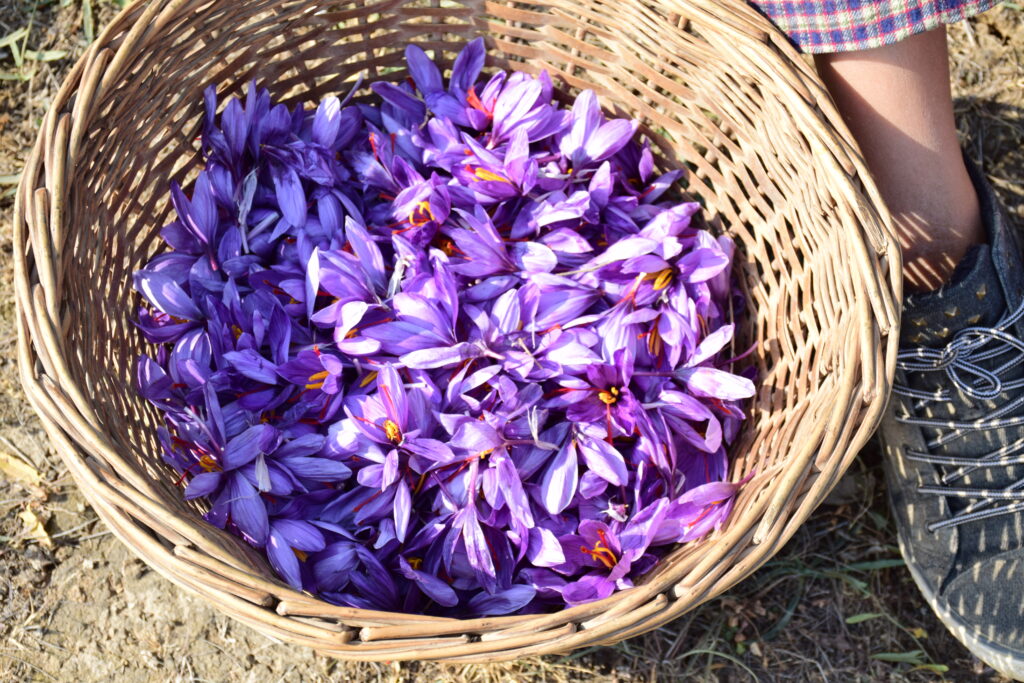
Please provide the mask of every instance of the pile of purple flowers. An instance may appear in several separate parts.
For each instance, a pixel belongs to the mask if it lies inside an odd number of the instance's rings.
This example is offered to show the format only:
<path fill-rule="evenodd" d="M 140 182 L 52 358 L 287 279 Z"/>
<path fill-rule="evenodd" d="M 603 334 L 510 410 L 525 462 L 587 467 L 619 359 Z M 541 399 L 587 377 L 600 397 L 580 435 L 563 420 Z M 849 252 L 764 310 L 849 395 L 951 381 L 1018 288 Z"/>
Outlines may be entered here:
<path fill-rule="evenodd" d="M 605 118 L 592 92 L 582 92 L 570 109 L 556 104 L 549 76 L 499 72 L 480 82 L 484 45 L 477 39 L 459 54 L 446 85 L 439 68 L 415 45 L 405 51 L 411 78 L 401 84 L 373 83 L 379 106 L 325 98 L 314 111 L 272 104 L 268 92 L 252 87 L 217 113 L 215 90 L 208 88 L 201 148 L 205 161 L 190 198 L 175 184 L 170 195 L 178 217 L 160 233 L 170 248 L 135 274 L 135 287 L 147 300 L 137 324 L 157 352 L 138 361 L 140 394 L 164 413 L 159 439 L 187 499 L 209 498 L 207 520 L 262 549 L 284 581 L 333 603 L 380 610 L 461 616 L 543 611 L 603 598 L 649 571 L 676 544 L 699 538 L 724 522 L 739 484 L 727 483 L 727 449 L 744 417 L 740 403 L 755 392 L 750 378 L 729 372 L 734 313 L 743 307 L 729 274 L 734 244 L 695 226 L 699 204 L 663 200 L 681 173 L 657 174 L 649 142 L 636 140 L 636 121 Z"/>

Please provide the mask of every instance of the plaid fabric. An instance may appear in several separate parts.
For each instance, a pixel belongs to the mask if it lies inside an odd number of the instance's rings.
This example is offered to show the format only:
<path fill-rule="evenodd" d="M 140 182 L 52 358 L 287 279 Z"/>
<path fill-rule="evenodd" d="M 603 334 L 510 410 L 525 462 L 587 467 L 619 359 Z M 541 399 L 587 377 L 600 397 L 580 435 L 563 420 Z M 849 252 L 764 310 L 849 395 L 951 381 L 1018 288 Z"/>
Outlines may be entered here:
<path fill-rule="evenodd" d="M 999 0 L 747 0 L 767 17 L 802 51 L 812 53 L 842 52 L 867 49 L 890 44 L 915 34 L 965 19 L 993 7 Z"/>

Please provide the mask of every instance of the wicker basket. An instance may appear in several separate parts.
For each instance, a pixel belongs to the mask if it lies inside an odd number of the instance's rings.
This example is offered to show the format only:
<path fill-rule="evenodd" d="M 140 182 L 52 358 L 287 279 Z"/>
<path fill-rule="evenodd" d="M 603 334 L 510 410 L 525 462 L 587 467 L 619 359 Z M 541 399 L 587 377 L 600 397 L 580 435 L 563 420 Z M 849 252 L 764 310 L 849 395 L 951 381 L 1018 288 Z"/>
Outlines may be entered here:
<path fill-rule="evenodd" d="M 739 0 L 156 0 L 129 7 L 114 20 L 70 73 L 46 117 L 17 193 L 14 222 L 20 365 L 25 389 L 51 439 L 93 507 L 119 538 L 162 575 L 265 634 L 340 658 L 371 660 L 429 659 L 495 661 L 618 641 L 657 627 L 736 584 L 777 551 L 833 486 L 877 424 L 888 393 L 895 357 L 900 262 L 888 218 L 861 159 L 817 78 L 767 22 Z M 490 67 L 547 70 L 562 90 L 593 88 L 607 107 L 641 119 L 668 165 L 688 165 L 690 191 L 701 197 L 713 222 L 741 245 L 740 275 L 754 310 L 742 333 L 756 345 L 759 391 L 733 456 L 733 481 L 754 470 L 725 528 L 700 542 L 678 548 L 641 586 L 555 614 L 462 620 L 377 612 L 334 606 L 286 587 L 252 548 L 201 520 L 199 505 L 183 502 L 172 471 L 161 462 L 154 433 L 160 417 L 134 391 L 133 366 L 144 345 L 130 321 L 139 303 L 129 277 L 159 249 L 158 229 L 169 220 L 168 182 L 188 183 L 196 175 L 203 88 L 210 82 L 235 95 L 254 77 L 287 104 L 345 91 L 358 72 L 393 81 L 405 78 L 401 51 L 412 40 L 449 62 L 459 46 L 478 35 L 486 36 Z"/>

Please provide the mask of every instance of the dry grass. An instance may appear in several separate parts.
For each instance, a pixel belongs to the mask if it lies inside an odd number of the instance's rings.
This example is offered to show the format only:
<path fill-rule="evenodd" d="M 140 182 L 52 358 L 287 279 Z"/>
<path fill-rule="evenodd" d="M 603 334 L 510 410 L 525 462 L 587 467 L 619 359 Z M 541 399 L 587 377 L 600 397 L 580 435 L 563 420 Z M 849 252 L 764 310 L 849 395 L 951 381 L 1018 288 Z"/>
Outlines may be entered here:
<path fill-rule="evenodd" d="M 221 617 L 138 565 L 103 529 L 75 491 L 65 469 L 50 451 L 18 388 L 13 358 L 14 341 L 10 237 L 4 230 L 0 242 L 0 452 L 20 454 L 44 475 L 45 486 L 32 488 L 0 478 L 0 680 L 159 680 L 446 681 L 492 683 L 511 681 L 880 681 L 999 680 L 949 636 L 920 599 L 900 560 L 885 499 L 877 452 L 869 448 L 834 494 L 773 560 L 740 586 L 664 628 L 615 646 L 492 666 L 352 664 L 329 661 L 272 642 Z M 984 164 L 1008 208 L 1024 225 L 1024 15 L 1019 6 L 1006 6 L 950 30 L 956 108 L 965 143 Z M 0 4 L 0 40 L 28 28 L 0 51 L 0 223 L 8 224 L 15 178 L 51 97 L 69 66 L 117 5 L 107 0 L 3 0 Z M 25 539 L 18 514 L 27 509 L 41 517 L 55 541 L 52 551 Z M 146 612 L 146 599 L 156 601 L 155 612 Z M 161 633 L 147 641 L 143 633 Z"/>

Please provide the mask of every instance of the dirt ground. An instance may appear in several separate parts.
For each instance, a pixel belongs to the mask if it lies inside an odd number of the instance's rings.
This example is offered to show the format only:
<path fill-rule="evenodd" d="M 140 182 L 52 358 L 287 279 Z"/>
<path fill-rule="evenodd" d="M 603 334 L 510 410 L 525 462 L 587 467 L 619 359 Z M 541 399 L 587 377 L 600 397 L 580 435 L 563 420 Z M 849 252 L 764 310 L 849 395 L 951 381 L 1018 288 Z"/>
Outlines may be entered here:
<path fill-rule="evenodd" d="M 338 663 L 274 641 L 224 617 L 148 569 L 107 532 L 77 490 L 24 399 L 17 380 L 10 234 L 11 201 L 20 168 L 53 92 L 88 41 L 118 8 L 107 0 L 0 0 L 0 226 L 0 406 L 0 681 L 570 681 L 868 681 L 1001 680 L 951 638 L 923 604 L 900 560 L 885 499 L 877 454 L 869 447 L 831 498 L 776 557 L 744 584 L 659 631 L 611 647 L 591 648 L 566 657 L 536 658 L 506 665 L 449 667 L 426 664 L 400 665 Z M 985 168 L 1011 213 L 1024 227 L 1024 10 L 1009 2 L 974 21 L 950 29 L 957 114 L 966 147 L 985 160 Z"/>

